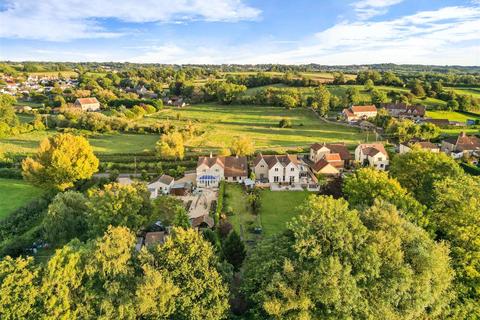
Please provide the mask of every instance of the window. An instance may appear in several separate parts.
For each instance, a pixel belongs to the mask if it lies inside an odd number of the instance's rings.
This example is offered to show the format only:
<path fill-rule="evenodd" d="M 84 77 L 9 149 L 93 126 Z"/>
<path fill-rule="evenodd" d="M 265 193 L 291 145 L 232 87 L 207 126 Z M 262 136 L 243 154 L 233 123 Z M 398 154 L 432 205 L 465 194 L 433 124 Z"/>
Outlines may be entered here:
<path fill-rule="evenodd" d="M 294 183 L 295 177 L 294 176 L 290 176 L 290 183 Z"/>
<path fill-rule="evenodd" d="M 215 169 L 216 172 L 219 172 L 219 169 Z"/>
<path fill-rule="evenodd" d="M 203 173 L 207 172 L 206 171 L 206 169 L 203 169 Z"/>
<path fill-rule="evenodd" d="M 290 171 L 292 172 L 296 170 L 295 169 L 293 166 Z"/>
<path fill-rule="evenodd" d="M 382 168 L 384 167 L 384 164 L 380 164 L 379 167 Z"/>
<path fill-rule="evenodd" d="M 274 182 L 279 182 L 279 177 L 278 176 L 274 176 Z"/>
<path fill-rule="evenodd" d="M 264 167 L 263 163 L 262 165 L 260 165 L 261 168 L 265 168 Z"/>
<path fill-rule="evenodd" d="M 384 158 L 380 157 L 379 156 L 378 161 L 383 161 L 383 159 Z"/>
<path fill-rule="evenodd" d="M 274 168 L 276 169 L 273 171 L 278 172 L 278 168 Z"/>
<path fill-rule="evenodd" d="M 237 177 L 234 176 L 233 179 L 233 181 L 237 181 Z"/>

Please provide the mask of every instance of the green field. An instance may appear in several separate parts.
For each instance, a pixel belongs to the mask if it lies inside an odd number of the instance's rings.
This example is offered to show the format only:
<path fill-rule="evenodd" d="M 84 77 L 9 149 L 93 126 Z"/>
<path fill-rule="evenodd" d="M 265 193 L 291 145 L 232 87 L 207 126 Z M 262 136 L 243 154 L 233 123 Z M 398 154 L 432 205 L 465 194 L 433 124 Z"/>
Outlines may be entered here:
<path fill-rule="evenodd" d="M 130 153 L 141 153 L 150 151 L 154 151 L 156 141 L 158 141 L 159 135 L 122 134 L 99 134 L 88 138 L 93 147 L 94 151 L 99 154 Z M 56 132 L 52 130 L 48 131 L 36 131 L 2 139 L 0 139 L 0 148 L 7 152 L 14 154 L 30 154 L 36 151 L 40 142 L 47 137 L 55 134 Z"/>
<path fill-rule="evenodd" d="M 36 188 L 21 180 L 8 179 L 4 179 L 0 178 L 0 220 L 4 218 L 17 209 L 35 198 L 40 196 L 42 193 L 41 189 Z"/>
<path fill-rule="evenodd" d="M 244 240 L 259 240 L 260 236 L 252 233 L 247 229 L 259 226 L 263 229 L 262 236 L 269 236 L 280 233 L 286 229 L 286 223 L 290 221 L 292 217 L 296 216 L 299 213 L 295 210 L 299 205 L 303 203 L 308 196 L 312 194 L 311 192 L 293 191 L 278 191 L 262 190 L 260 194 L 261 196 L 261 204 L 259 216 L 253 214 L 247 200 L 247 195 L 240 184 L 226 184 L 225 210 L 232 209 L 233 215 L 228 216 L 228 219 L 232 224 L 235 230 L 242 236 Z"/>
<path fill-rule="evenodd" d="M 78 77 L 78 73 L 74 71 L 44 71 L 42 72 L 29 72 L 28 74 L 32 76 L 58 76 L 59 74 L 64 77 L 74 78 Z"/>
<path fill-rule="evenodd" d="M 475 98 L 480 99 L 480 88 L 458 88 L 448 87 L 444 89 L 453 91 L 458 94 L 465 95 L 470 95 L 474 97 Z"/>
<path fill-rule="evenodd" d="M 470 119 L 476 120 L 480 120 L 480 115 L 476 116 L 468 115 L 461 113 L 453 111 L 427 111 L 426 116 L 435 119 L 447 119 L 451 121 L 456 121 L 466 123 L 467 120 Z"/>
<path fill-rule="evenodd" d="M 263 230 L 263 234 L 267 236 L 280 233 L 286 229 L 286 223 L 290 221 L 295 216 L 298 214 L 296 208 L 304 202 L 311 193 L 304 191 L 279 191 L 261 190 L 261 200 L 260 217 Z"/>
<path fill-rule="evenodd" d="M 350 145 L 365 141 L 366 135 L 355 128 L 346 127 L 338 124 L 325 123 L 318 119 L 312 111 L 307 109 L 296 109 L 288 110 L 279 107 L 244 105 L 228 105 L 207 104 L 203 105 L 195 105 L 179 109 L 166 109 L 142 120 L 142 122 L 149 121 L 168 120 L 173 124 L 181 126 L 191 122 L 201 134 L 190 139 L 185 145 L 193 151 L 202 151 L 216 149 L 230 146 L 233 139 L 238 136 L 247 137 L 253 141 L 257 150 L 275 150 L 281 152 L 288 150 L 297 150 L 302 149 L 314 142 L 324 142 L 343 141 Z M 278 122 L 284 118 L 290 119 L 293 124 L 293 128 L 278 128 Z"/>

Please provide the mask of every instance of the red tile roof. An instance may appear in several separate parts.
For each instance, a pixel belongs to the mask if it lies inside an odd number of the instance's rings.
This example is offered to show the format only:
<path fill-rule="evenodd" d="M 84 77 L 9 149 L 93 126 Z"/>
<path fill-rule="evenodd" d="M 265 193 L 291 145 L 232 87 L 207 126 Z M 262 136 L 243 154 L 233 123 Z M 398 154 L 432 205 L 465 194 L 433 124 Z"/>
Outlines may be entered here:
<path fill-rule="evenodd" d="M 94 97 L 89 97 L 91 98 L 79 98 L 75 101 L 81 104 L 96 104 L 100 102 Z"/>
<path fill-rule="evenodd" d="M 376 109 L 375 105 L 367 105 L 365 106 L 353 106 L 349 109 L 354 113 L 365 112 L 377 112 L 377 107 Z"/>

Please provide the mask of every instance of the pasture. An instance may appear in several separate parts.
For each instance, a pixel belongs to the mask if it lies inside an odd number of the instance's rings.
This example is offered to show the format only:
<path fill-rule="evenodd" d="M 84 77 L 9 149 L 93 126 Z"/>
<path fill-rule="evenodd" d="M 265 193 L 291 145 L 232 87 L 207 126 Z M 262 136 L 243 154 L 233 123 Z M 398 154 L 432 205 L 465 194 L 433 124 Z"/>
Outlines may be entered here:
<path fill-rule="evenodd" d="M 154 151 L 155 145 L 159 138 L 159 135 L 149 134 L 142 135 L 140 134 L 96 134 L 88 137 L 89 141 L 93 147 L 95 153 L 100 154 L 144 153 Z M 18 154 L 22 155 L 34 153 L 38 147 L 40 142 L 47 137 L 54 135 L 57 131 L 51 130 L 47 131 L 35 131 L 14 136 L 2 139 L 0 139 L 0 148 L 6 152 L 14 154 Z"/>
<path fill-rule="evenodd" d="M 34 187 L 27 183 L 22 180 L 10 179 L 4 179 L 0 178 L 0 220 L 6 217 L 10 214 L 15 210 L 24 205 L 30 201 L 38 197 L 42 194 L 42 190 L 38 188 Z"/>
<path fill-rule="evenodd" d="M 480 115 L 476 116 L 464 114 L 459 112 L 451 111 L 427 111 L 426 116 L 435 119 L 447 119 L 451 121 L 456 121 L 465 123 L 466 121 L 470 119 L 475 120 L 480 120 Z"/>
<path fill-rule="evenodd" d="M 189 123 L 193 124 L 199 134 L 186 142 L 186 146 L 193 151 L 211 151 L 225 147 L 229 147 L 235 137 L 246 137 L 252 140 L 257 150 L 273 150 L 281 152 L 289 150 L 301 150 L 316 142 L 326 142 L 343 141 L 350 145 L 365 141 L 366 135 L 357 129 L 336 124 L 327 123 L 320 121 L 311 110 L 302 108 L 288 110 L 280 107 L 247 105 L 230 105 L 202 104 L 176 109 L 165 109 L 141 120 L 154 122 L 159 120 L 166 121 L 176 125 L 183 126 Z M 279 128 L 277 123 L 284 118 L 290 120 L 293 124 L 292 128 Z"/>

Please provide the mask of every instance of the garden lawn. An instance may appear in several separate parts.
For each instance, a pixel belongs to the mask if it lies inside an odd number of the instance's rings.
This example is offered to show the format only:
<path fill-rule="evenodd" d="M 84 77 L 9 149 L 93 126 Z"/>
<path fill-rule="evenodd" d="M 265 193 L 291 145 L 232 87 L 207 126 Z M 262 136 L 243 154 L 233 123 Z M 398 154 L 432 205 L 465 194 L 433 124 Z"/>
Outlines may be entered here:
<path fill-rule="evenodd" d="M 224 211 L 232 209 L 233 214 L 228 216 L 228 219 L 233 226 L 235 231 L 241 236 L 243 240 L 255 240 L 258 238 L 252 233 L 247 229 L 250 227 L 260 226 L 258 216 L 256 216 L 252 213 L 251 208 L 248 202 L 246 193 L 240 184 L 226 183 L 225 188 Z"/>
<path fill-rule="evenodd" d="M 260 217 L 264 235 L 269 236 L 283 232 L 286 228 L 286 223 L 290 221 L 293 217 L 298 215 L 296 208 L 304 202 L 309 195 L 314 193 L 303 191 L 281 191 L 261 190 L 261 200 Z"/>
<path fill-rule="evenodd" d="M 165 109 L 140 121 L 153 123 L 162 120 L 167 120 L 180 127 L 192 122 L 199 134 L 185 142 L 190 151 L 197 152 L 214 151 L 226 147 L 230 147 L 235 137 L 246 137 L 253 141 L 256 149 L 261 151 L 274 150 L 278 152 L 284 152 L 290 150 L 302 150 L 315 142 L 329 142 L 342 141 L 352 145 L 365 141 L 366 135 L 357 129 L 336 124 L 322 122 L 310 109 L 300 108 L 288 110 L 280 107 L 248 105 L 229 105 L 204 104 L 200 105 L 194 105 L 183 108 Z M 283 119 L 288 119 L 293 123 L 293 128 L 279 128 L 278 123 Z"/>
<path fill-rule="evenodd" d="M 97 134 L 87 138 L 93 147 L 95 153 L 100 154 L 111 154 L 134 153 L 140 154 L 146 152 L 151 152 L 155 150 L 155 143 L 159 140 L 159 135 L 147 134 Z M 2 139 L 0 139 L 0 150 L 14 154 L 20 154 L 22 155 L 35 153 L 41 141 L 47 137 L 54 135 L 57 131 L 51 130 L 47 131 L 35 131 L 14 136 Z"/>
<path fill-rule="evenodd" d="M 38 197 L 42 194 L 42 190 L 32 186 L 22 180 L 10 179 L 4 179 L 0 178 L 0 220 L 5 218 L 15 210 L 24 205 L 30 201 Z"/>

